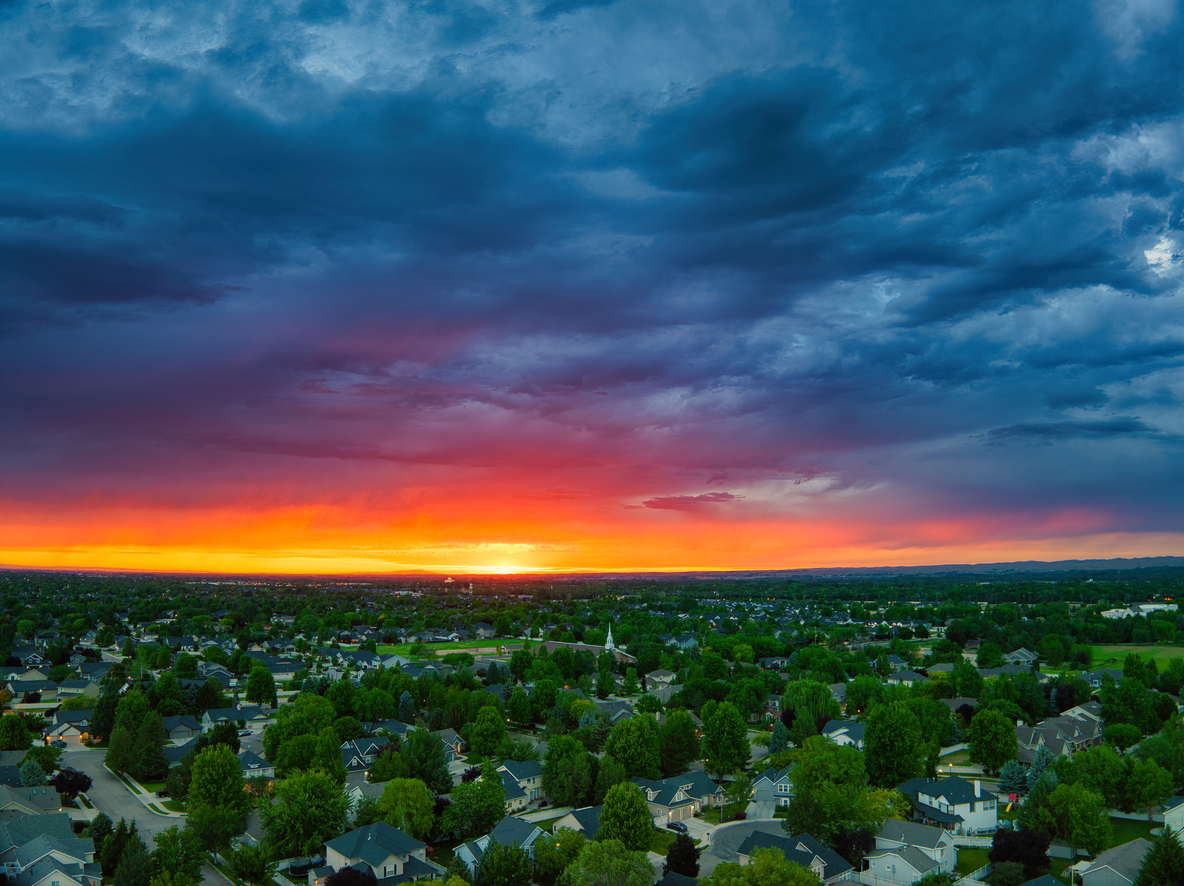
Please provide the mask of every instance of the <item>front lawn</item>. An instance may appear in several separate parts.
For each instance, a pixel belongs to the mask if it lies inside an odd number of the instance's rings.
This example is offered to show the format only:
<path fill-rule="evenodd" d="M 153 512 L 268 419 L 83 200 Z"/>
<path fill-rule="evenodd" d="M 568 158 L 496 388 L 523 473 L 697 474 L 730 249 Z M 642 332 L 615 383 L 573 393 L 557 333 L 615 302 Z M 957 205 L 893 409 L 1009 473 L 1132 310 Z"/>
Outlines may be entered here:
<path fill-rule="evenodd" d="M 665 857 L 671 843 L 673 843 L 677 835 L 671 831 L 663 829 L 656 829 L 655 835 L 650 847 L 651 851 L 663 857 Z"/>

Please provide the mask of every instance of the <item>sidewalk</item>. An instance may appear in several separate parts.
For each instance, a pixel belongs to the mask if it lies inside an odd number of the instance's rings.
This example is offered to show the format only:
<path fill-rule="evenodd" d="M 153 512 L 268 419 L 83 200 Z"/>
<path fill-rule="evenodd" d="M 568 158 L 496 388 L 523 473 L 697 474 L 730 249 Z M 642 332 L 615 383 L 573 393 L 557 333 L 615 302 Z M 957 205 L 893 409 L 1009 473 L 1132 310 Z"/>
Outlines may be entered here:
<path fill-rule="evenodd" d="M 163 816 L 178 818 L 184 818 L 186 814 L 169 810 L 163 806 L 155 795 L 145 789 L 132 779 L 127 778 L 113 771 L 104 763 L 104 767 L 116 779 L 120 782 L 150 811 Z"/>

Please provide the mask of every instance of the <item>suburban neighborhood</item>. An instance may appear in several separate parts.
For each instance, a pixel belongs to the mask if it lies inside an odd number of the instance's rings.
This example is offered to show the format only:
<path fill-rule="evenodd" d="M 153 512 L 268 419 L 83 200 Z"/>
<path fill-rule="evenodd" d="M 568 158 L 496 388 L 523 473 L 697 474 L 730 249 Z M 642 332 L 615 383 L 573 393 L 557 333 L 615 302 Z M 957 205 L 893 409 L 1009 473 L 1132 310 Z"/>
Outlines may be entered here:
<path fill-rule="evenodd" d="M 1049 588 L 977 585 L 760 587 L 482 587 L 453 582 L 288 586 L 8 573 L 1 576 L 5 603 L 0 731 L 0 859 L 7 882 L 21 886 L 180 886 L 203 883 L 339 886 L 356 883 L 531 884 L 814 884 L 1151 886 L 1184 871 L 1178 835 L 1184 824 L 1184 622 L 1167 585 L 1071 581 Z"/>

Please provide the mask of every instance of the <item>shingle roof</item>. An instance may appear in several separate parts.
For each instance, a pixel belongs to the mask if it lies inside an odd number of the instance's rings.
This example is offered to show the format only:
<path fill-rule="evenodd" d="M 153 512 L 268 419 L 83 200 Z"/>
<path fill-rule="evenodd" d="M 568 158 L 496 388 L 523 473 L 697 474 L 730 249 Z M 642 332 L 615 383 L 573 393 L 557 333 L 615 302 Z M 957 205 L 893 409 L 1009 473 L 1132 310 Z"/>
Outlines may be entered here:
<path fill-rule="evenodd" d="M 346 858 L 364 861 L 372 866 L 380 866 L 389 855 L 407 855 L 419 849 L 424 848 L 425 844 L 413 839 L 401 831 L 384 822 L 377 822 L 365 827 L 356 829 L 326 843 L 326 849 L 331 848 Z"/>

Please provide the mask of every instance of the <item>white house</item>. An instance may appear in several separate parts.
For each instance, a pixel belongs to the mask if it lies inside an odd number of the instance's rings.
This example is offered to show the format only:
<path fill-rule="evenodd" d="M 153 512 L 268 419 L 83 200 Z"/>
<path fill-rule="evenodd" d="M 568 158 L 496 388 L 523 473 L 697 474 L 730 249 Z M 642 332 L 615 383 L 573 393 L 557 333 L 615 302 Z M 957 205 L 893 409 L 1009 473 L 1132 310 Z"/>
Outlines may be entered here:
<path fill-rule="evenodd" d="M 929 826 L 914 822 L 906 822 L 888 818 L 875 838 L 875 847 L 877 851 L 890 851 L 910 847 L 922 853 L 934 862 L 941 873 L 953 873 L 957 862 L 957 850 L 949 832 L 942 828 Z"/>
<path fill-rule="evenodd" d="M 356 829 L 327 842 L 325 846 L 325 866 L 308 871 L 308 886 L 322 886 L 329 875 L 348 867 L 356 867 L 371 872 L 379 882 L 397 877 L 399 883 L 440 876 L 444 868 L 426 859 L 426 845 L 382 821 Z"/>
<path fill-rule="evenodd" d="M 908 845 L 890 849 L 878 849 L 864 856 L 864 868 L 860 878 L 863 883 L 870 883 L 876 886 L 881 883 L 907 886 L 927 875 L 938 872 L 938 863 L 915 847 Z"/>
<path fill-rule="evenodd" d="M 830 720 L 823 729 L 822 735 L 839 745 L 852 745 L 861 751 L 864 747 L 864 735 L 865 723 L 858 721 L 850 721 Z"/>
<path fill-rule="evenodd" d="M 455 855 L 463 861 L 471 873 L 475 873 L 491 842 L 503 846 L 513 846 L 523 849 L 532 859 L 534 845 L 537 839 L 545 833 L 535 824 L 507 815 L 489 834 L 461 845 Z"/>
<path fill-rule="evenodd" d="M 976 834 L 992 832 L 997 828 L 998 817 L 996 796 L 988 790 L 983 790 L 980 779 L 971 782 L 957 776 L 952 776 L 933 781 L 922 779 L 913 779 L 901 785 L 898 790 L 910 797 L 913 802 L 917 819 L 923 824 L 932 824 L 957 834 Z"/>

